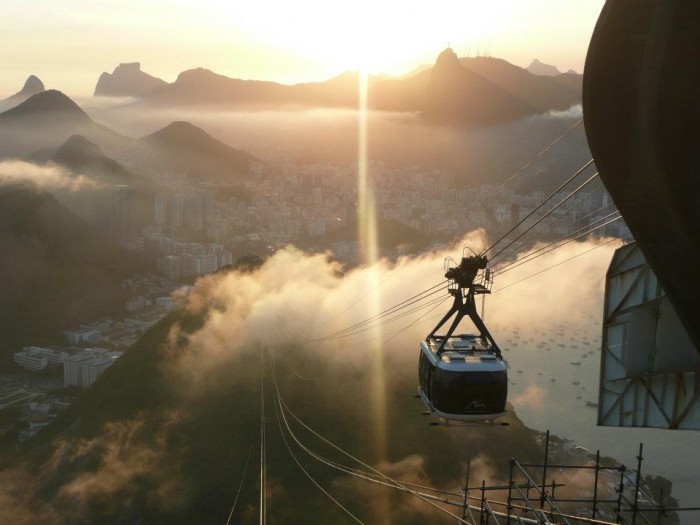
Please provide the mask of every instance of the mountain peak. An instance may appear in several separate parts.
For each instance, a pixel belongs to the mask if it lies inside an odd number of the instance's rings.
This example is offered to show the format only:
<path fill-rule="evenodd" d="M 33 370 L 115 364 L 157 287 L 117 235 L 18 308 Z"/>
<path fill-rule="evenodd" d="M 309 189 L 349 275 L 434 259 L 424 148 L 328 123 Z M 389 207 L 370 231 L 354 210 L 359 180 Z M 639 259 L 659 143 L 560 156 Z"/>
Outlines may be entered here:
<path fill-rule="evenodd" d="M 434 65 L 431 77 L 434 80 L 440 82 L 451 82 L 457 79 L 461 79 L 466 74 L 466 70 L 462 66 L 455 52 L 449 46 L 439 54 Z"/>
<path fill-rule="evenodd" d="M 207 132 L 191 123 L 186 121 L 175 121 L 145 137 L 148 141 L 157 142 L 182 143 L 184 145 L 195 139 L 213 139 Z"/>
<path fill-rule="evenodd" d="M 36 94 L 43 92 L 45 88 L 44 85 L 39 78 L 34 75 L 30 75 L 25 82 L 21 90 L 9 97 L 0 101 L 0 112 L 1 112 L 16 106 L 27 99 Z"/>
<path fill-rule="evenodd" d="M 447 123 L 472 124 L 501 122 L 515 119 L 534 112 L 533 108 L 494 83 L 470 69 L 463 66 L 455 52 L 449 47 L 440 53 L 432 70 L 425 94 L 422 114 L 431 121 Z"/>
<path fill-rule="evenodd" d="M 210 135 L 204 130 L 186 121 L 175 121 L 149 135 L 139 139 L 141 143 L 152 148 L 151 152 L 159 156 L 170 172 L 174 169 L 189 176 L 201 179 L 221 180 L 229 182 L 248 177 L 250 163 L 258 160 L 252 155 L 244 151 L 235 149 Z"/>
<path fill-rule="evenodd" d="M 106 72 L 102 73 L 99 78 L 95 89 L 94 96 L 101 96 L 138 97 L 146 94 L 157 87 L 167 84 L 162 79 L 152 76 L 142 71 L 140 62 L 131 62 L 129 63 L 120 63 L 111 74 Z"/>
<path fill-rule="evenodd" d="M 78 152 L 84 157 L 95 158 L 103 156 L 104 154 L 98 145 L 90 141 L 85 137 L 81 135 L 71 135 L 59 149 L 56 155 L 59 157 L 73 155 Z"/>
<path fill-rule="evenodd" d="M 178 76 L 174 84 L 180 84 L 184 82 L 199 82 L 218 79 L 225 79 L 226 77 L 205 68 L 199 67 L 193 69 L 182 71 Z"/>
<path fill-rule="evenodd" d="M 561 73 L 556 66 L 543 63 L 538 59 L 534 59 L 526 69 L 528 71 L 533 74 L 541 76 L 553 76 L 560 75 Z"/>
<path fill-rule="evenodd" d="M 44 85 L 40 79 L 34 75 L 30 75 L 27 79 L 22 89 L 16 95 L 29 97 L 33 95 L 44 91 L 45 89 Z"/>
<path fill-rule="evenodd" d="M 448 47 L 440 53 L 437 58 L 435 65 L 456 63 L 459 64 L 459 60 L 457 55 L 451 47 Z"/>
<path fill-rule="evenodd" d="M 52 160 L 77 172 L 85 170 L 93 177 L 108 183 L 122 182 L 132 180 L 132 176 L 121 164 L 106 156 L 98 145 L 81 135 L 76 134 L 68 138 L 65 142 L 56 152 Z"/>
<path fill-rule="evenodd" d="M 40 115 L 55 114 L 59 113 L 70 116 L 71 120 L 90 121 L 90 117 L 70 98 L 58 90 L 46 90 L 32 96 L 15 107 L 1 114 L 0 118 L 4 119 L 30 117 Z"/>
<path fill-rule="evenodd" d="M 133 62 L 129 63 L 120 63 L 115 69 L 113 74 L 118 72 L 125 73 L 137 73 L 141 71 L 141 66 L 140 62 Z"/>

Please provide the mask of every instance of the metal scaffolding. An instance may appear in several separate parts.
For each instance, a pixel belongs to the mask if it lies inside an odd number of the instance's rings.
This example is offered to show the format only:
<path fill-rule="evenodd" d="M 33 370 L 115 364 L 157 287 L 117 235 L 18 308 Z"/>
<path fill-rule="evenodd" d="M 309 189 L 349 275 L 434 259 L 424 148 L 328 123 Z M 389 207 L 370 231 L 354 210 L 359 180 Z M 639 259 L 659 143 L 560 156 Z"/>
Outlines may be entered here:
<path fill-rule="evenodd" d="M 470 521 L 475 525 L 508 525 L 512 524 L 561 525 L 588 524 L 593 525 L 624 525 L 677 523 L 677 512 L 699 512 L 700 507 L 669 507 L 664 504 L 665 497 L 662 487 L 654 498 L 642 485 L 643 444 L 640 443 L 636 471 L 623 465 L 605 466 L 601 463 L 600 452 L 596 453 L 594 461 L 576 465 L 553 462 L 552 443 L 548 430 L 545 436 L 543 463 L 537 464 L 522 463 L 514 458 L 510 460 L 510 472 L 508 482 L 500 485 L 488 485 L 483 480 L 480 485 L 470 486 L 470 465 L 468 461 L 465 486 L 459 488 L 462 496 L 463 519 Z M 578 481 L 590 479 L 590 486 L 567 486 L 566 482 L 557 482 L 555 475 L 566 480 L 575 475 Z"/>

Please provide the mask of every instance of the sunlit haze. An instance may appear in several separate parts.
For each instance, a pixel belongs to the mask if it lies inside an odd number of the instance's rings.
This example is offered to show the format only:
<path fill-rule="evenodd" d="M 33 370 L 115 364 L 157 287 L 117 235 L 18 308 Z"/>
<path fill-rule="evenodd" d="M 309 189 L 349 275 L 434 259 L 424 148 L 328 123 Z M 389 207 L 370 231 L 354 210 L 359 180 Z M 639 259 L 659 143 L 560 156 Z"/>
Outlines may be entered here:
<path fill-rule="evenodd" d="M 4 52 L 0 57 L 0 96 L 16 92 L 29 74 L 37 74 L 47 86 L 75 95 L 91 95 L 100 72 L 110 71 L 121 62 L 141 61 L 143 70 L 172 82 L 181 71 L 201 66 L 235 78 L 262 79 L 290 83 L 327 79 L 346 70 L 364 69 L 372 73 L 403 74 L 432 61 L 449 43 L 459 55 L 490 54 L 525 68 L 535 57 L 564 71 L 573 69 L 581 73 L 590 36 L 603 0 L 503 0 L 499 2 L 441 0 L 433 2 L 403 2 L 396 0 L 344 2 L 305 0 L 290 2 L 263 0 L 257 2 L 161 0 L 142 2 L 132 0 L 110 3 L 75 0 L 60 1 L 38 0 L 31 2 L 4 2 L 0 30 Z"/>

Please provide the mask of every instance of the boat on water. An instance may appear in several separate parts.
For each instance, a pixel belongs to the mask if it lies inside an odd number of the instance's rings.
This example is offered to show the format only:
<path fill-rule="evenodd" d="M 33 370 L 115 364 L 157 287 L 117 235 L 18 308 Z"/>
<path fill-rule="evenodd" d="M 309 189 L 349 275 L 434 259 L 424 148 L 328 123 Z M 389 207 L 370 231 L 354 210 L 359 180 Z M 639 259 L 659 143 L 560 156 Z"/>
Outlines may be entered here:
<path fill-rule="evenodd" d="M 573 365 L 578 366 L 582 364 L 582 362 L 580 361 L 571 361 L 570 364 Z"/>
<path fill-rule="evenodd" d="M 585 402 L 586 406 L 593 407 L 598 407 L 598 403 L 596 402 L 586 400 Z"/>

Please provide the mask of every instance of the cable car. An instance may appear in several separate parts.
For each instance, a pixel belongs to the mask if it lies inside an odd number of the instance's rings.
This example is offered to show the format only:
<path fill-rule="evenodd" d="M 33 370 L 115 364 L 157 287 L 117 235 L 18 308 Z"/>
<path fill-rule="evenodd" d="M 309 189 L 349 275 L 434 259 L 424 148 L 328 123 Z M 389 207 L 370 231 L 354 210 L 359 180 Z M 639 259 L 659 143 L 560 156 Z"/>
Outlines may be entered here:
<path fill-rule="evenodd" d="M 418 392 L 430 413 L 446 420 L 471 421 L 491 421 L 505 415 L 508 388 L 507 363 L 502 357 L 501 352 L 476 310 L 475 296 L 490 293 L 492 278 L 491 272 L 486 268 L 487 257 L 476 255 L 463 257 L 459 265 L 455 265 L 451 258 L 446 260 L 446 277 L 449 281 L 448 290 L 454 298 L 453 305 L 429 335 L 420 344 Z M 479 334 L 464 334 L 452 335 L 465 316 L 470 317 Z M 456 316 L 444 335 L 436 334 L 452 316 Z"/>

